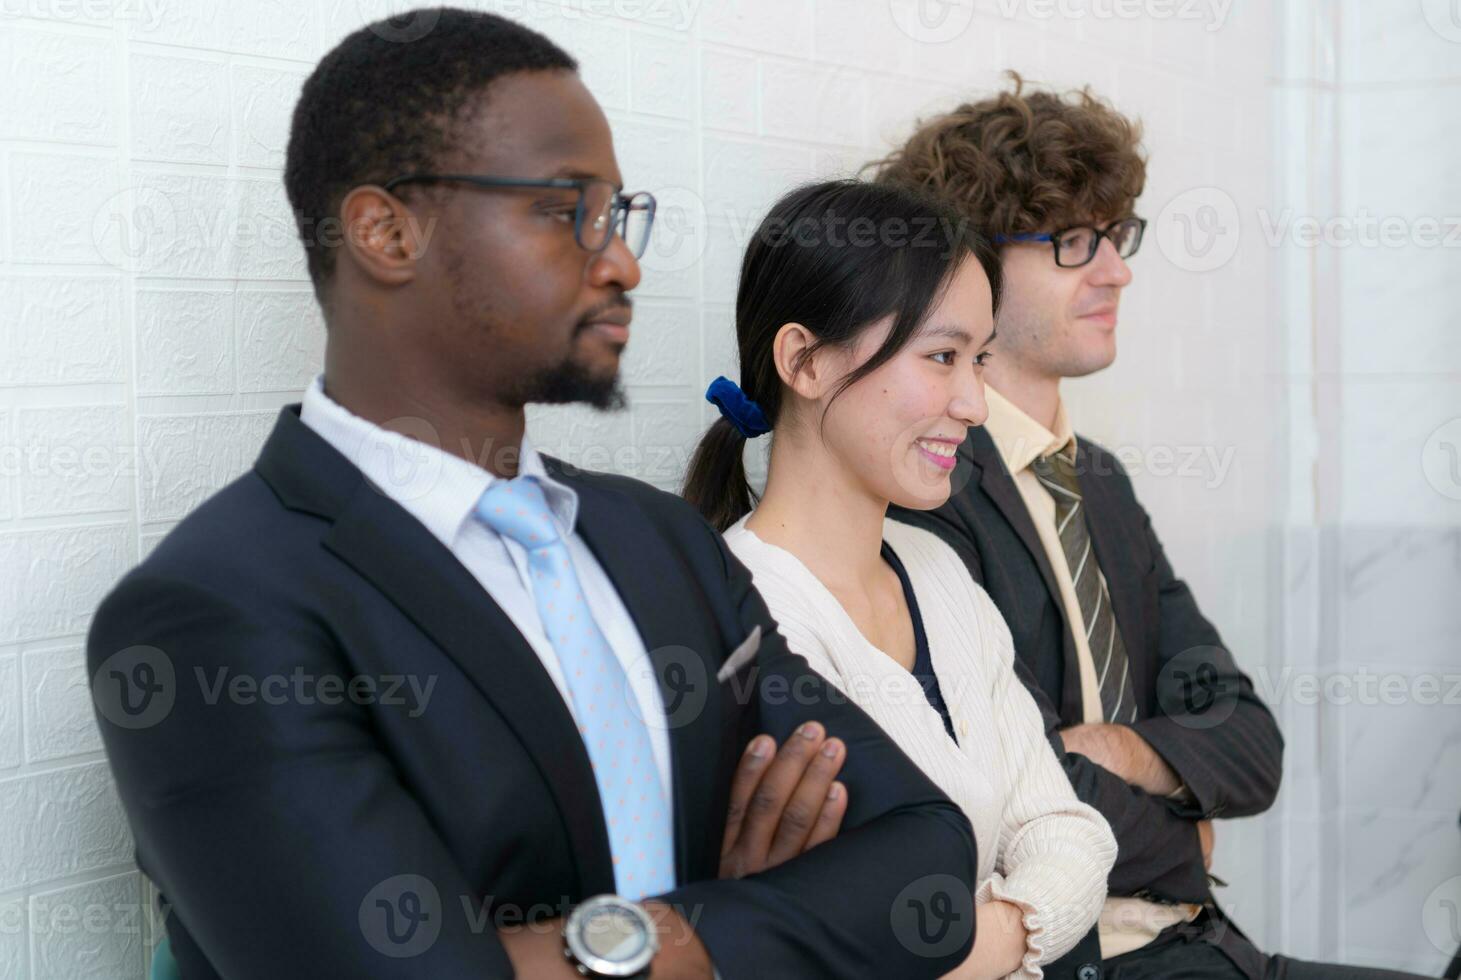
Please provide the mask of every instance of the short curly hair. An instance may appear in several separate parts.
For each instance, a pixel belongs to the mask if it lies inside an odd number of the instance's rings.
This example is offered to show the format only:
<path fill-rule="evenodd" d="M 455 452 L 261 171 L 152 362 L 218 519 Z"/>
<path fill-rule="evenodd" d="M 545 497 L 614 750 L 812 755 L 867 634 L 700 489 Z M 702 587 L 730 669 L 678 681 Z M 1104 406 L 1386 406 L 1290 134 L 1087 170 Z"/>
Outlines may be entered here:
<path fill-rule="evenodd" d="M 487 13 L 444 7 L 423 9 L 373 23 L 349 35 L 323 58 L 305 83 L 293 114 L 284 175 L 285 187 L 307 255 L 309 272 L 318 295 L 333 272 L 332 223 L 348 190 L 363 184 L 385 181 L 407 171 L 429 170 L 454 143 L 453 125 L 494 80 L 511 73 L 540 70 L 577 71 L 577 61 L 547 37 L 506 18 Z M 403 29 L 404 20 L 415 28 Z"/>
<path fill-rule="evenodd" d="M 922 122 L 906 143 L 885 158 L 869 165 L 878 181 L 898 182 L 931 190 L 952 200 L 983 232 L 992 236 L 1048 232 L 1088 222 L 1116 219 L 1130 214 L 1145 185 L 1146 169 L 1141 122 L 1127 118 L 1086 88 L 1064 95 L 1040 91 L 1025 92 L 1024 78 L 1011 70 L 1012 89 Z"/>

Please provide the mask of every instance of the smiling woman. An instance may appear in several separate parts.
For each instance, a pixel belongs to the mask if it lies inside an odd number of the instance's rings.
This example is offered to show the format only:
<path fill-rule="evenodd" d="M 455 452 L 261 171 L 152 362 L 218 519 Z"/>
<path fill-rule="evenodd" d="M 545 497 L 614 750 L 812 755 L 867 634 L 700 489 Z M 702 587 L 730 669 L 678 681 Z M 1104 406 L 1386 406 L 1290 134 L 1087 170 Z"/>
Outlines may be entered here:
<path fill-rule="evenodd" d="M 932 422 L 923 405 L 900 405 L 900 414 L 884 417 L 878 429 L 896 428 L 881 442 L 863 439 L 866 430 L 847 433 L 861 448 L 881 457 L 867 472 L 870 479 L 907 506 L 936 506 L 949 495 L 945 446 L 962 442 L 965 426 L 982 421 L 982 398 L 970 365 L 985 359 L 981 349 L 991 342 L 1002 277 L 994 247 L 947 204 L 914 190 L 849 181 L 827 181 L 788 193 L 772 208 L 755 233 L 742 264 L 736 315 L 742 392 L 759 407 L 768 425 L 785 434 L 811 420 L 815 401 L 788 395 L 792 378 L 825 388 L 813 428 L 836 441 L 842 420 L 859 415 L 856 409 L 832 418 L 827 410 L 845 392 L 856 402 L 877 385 L 860 384 L 882 369 L 919 374 L 910 381 L 930 393 L 959 376 L 966 386 L 959 410 L 974 414 Z M 689 468 L 683 494 L 722 531 L 751 510 L 752 494 L 741 457 L 748 432 L 725 416 L 714 423 L 702 439 Z M 939 481 L 920 475 L 905 457 L 928 459 L 944 471 Z M 919 228 L 940 230 L 942 235 L 909 234 Z M 916 356 L 899 358 L 906 348 Z"/>
<path fill-rule="evenodd" d="M 832 181 L 794 191 L 772 208 L 746 253 L 739 287 L 737 327 L 744 390 L 721 377 L 707 395 L 724 413 L 700 443 L 685 491 L 750 571 L 790 648 L 873 718 L 970 818 L 979 846 L 975 952 L 954 976 L 964 980 L 1012 975 L 1031 977 L 1072 949 L 1097 918 L 1116 848 L 1101 814 L 1078 801 L 1050 745 L 1036 704 L 1014 673 L 1011 632 L 952 548 L 930 532 L 887 519 L 888 505 L 934 508 L 948 499 L 965 433 L 987 417 L 982 378 L 1001 290 L 1001 270 L 990 243 L 919 193 L 898 187 Z M 740 458 L 746 439 L 768 432 L 773 436 L 767 489 L 754 511 Z M 934 249 L 891 233 L 929 220 L 952 233 Z"/>

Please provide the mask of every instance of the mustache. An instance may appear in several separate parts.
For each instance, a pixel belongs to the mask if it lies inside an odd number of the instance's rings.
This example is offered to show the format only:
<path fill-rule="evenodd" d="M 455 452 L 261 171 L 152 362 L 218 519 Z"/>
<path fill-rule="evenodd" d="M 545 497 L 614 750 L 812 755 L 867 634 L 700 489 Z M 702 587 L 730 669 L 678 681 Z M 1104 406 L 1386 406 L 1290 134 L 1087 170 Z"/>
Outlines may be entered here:
<path fill-rule="evenodd" d="M 633 301 L 627 296 L 621 296 L 615 299 L 604 302 L 593 307 L 582 316 L 576 328 L 575 333 L 585 330 L 600 317 L 607 313 L 623 311 L 632 315 Z"/>

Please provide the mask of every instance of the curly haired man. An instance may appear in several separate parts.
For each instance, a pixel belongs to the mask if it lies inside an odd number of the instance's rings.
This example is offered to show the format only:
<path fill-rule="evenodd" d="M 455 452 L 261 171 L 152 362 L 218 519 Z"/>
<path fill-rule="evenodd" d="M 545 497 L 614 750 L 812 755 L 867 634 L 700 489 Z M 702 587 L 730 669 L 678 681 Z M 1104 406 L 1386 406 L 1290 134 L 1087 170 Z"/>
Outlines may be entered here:
<path fill-rule="evenodd" d="M 1212 820 L 1261 814 L 1274 802 L 1281 778 L 1283 741 L 1274 719 L 1172 565 L 1123 468 L 1107 449 L 1077 434 L 1060 394 L 1061 381 L 1098 372 L 1114 362 L 1119 306 L 1147 223 L 1134 210 L 1147 178 L 1141 126 L 1089 92 L 1029 91 L 1014 72 L 1012 88 L 924 122 L 903 146 L 873 166 L 878 180 L 910 184 L 944 194 L 1001 246 L 1005 290 L 991 359 L 985 368 L 989 419 L 972 430 L 958 452 L 969 478 L 937 512 L 898 511 L 894 517 L 932 529 L 956 548 L 1009 622 L 1021 667 L 1078 796 L 1107 816 L 1120 848 L 1098 934 L 1069 974 L 1084 980 L 1105 976 L 1219 978 L 1398 977 L 1404 974 L 1301 962 L 1260 952 L 1218 907 L 1211 892 Z"/>

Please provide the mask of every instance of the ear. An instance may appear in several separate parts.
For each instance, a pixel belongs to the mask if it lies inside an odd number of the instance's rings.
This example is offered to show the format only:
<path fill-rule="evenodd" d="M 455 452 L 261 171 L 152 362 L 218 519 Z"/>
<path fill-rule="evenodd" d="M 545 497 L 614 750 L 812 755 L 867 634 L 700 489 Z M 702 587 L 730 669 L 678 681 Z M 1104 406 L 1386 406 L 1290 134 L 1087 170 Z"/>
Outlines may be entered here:
<path fill-rule="evenodd" d="M 825 380 L 829 373 L 824 356 L 829 350 L 825 347 L 814 354 L 809 353 L 817 339 L 813 333 L 802 324 L 791 322 L 780 327 L 773 342 L 773 359 L 782 382 L 791 388 L 800 397 L 814 401 L 821 397 L 826 386 Z"/>
<path fill-rule="evenodd" d="M 364 185 L 351 190 L 341 203 L 341 216 L 345 231 L 341 246 L 364 275 L 382 285 L 404 285 L 415 278 L 417 261 L 424 251 L 429 234 L 424 234 L 420 219 L 399 198 L 375 185 Z"/>

